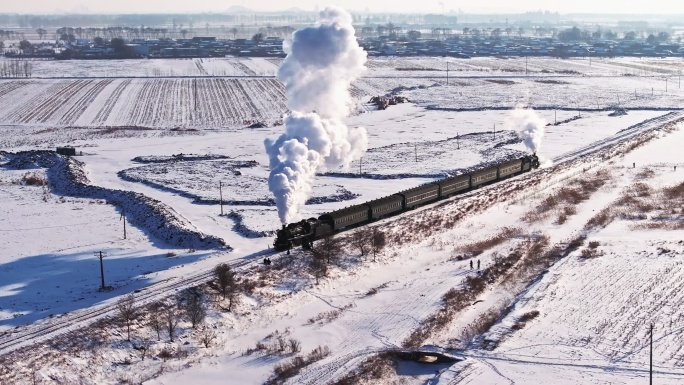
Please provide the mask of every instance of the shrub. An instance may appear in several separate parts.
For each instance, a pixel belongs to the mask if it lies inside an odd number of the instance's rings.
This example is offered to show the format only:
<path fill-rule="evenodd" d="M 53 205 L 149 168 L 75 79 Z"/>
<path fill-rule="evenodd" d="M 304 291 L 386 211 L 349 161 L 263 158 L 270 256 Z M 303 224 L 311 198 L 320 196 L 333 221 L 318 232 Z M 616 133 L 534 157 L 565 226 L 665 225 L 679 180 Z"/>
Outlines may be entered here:
<path fill-rule="evenodd" d="M 46 186 L 47 184 L 47 180 L 45 177 L 33 172 L 27 172 L 27 173 L 23 175 L 21 180 L 22 184 L 32 186 Z"/>
<path fill-rule="evenodd" d="M 540 312 L 536 310 L 532 310 L 532 311 L 527 312 L 520 316 L 519 321 L 526 322 L 527 322 L 539 316 Z"/>
<path fill-rule="evenodd" d="M 301 351 L 301 342 L 293 338 L 290 338 L 289 341 L 288 341 L 291 353 L 297 353 Z"/>
<path fill-rule="evenodd" d="M 172 358 L 173 358 L 173 354 L 170 350 L 165 347 L 159 352 L 157 356 L 163 360 L 164 362 L 169 359 Z"/>

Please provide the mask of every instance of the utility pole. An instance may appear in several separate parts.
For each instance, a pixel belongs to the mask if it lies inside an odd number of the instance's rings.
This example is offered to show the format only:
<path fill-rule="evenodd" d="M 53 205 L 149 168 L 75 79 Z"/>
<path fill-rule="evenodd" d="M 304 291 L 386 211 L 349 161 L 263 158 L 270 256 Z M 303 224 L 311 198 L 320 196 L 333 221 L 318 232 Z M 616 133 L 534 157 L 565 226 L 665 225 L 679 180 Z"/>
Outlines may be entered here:
<path fill-rule="evenodd" d="M 651 322 L 650 329 L 650 359 L 649 380 L 649 385 L 653 384 L 653 333 L 653 325 Z"/>
<path fill-rule="evenodd" d="M 446 67 L 447 67 L 446 74 L 446 84 L 448 87 L 449 83 L 449 63 L 447 60 Z"/>
<path fill-rule="evenodd" d="M 103 257 L 107 255 L 101 251 L 98 252 L 96 252 L 93 254 L 97 257 L 99 256 L 100 263 L 101 277 L 101 290 L 104 290 L 105 288 L 104 274 L 103 263 Z"/>
<path fill-rule="evenodd" d="M 496 140 L 496 124 L 494 124 L 493 127 L 493 139 Z"/>
<path fill-rule="evenodd" d="M 554 125 L 557 125 L 557 110 L 554 110 Z M 598 102 L 597 105 L 598 107 Z"/>
<path fill-rule="evenodd" d="M 457 132 L 457 149 L 460 149 L 459 135 Z"/>
<path fill-rule="evenodd" d="M 528 68 L 527 64 L 528 58 L 529 57 L 525 56 L 525 73 L 527 77 L 528 72 Z"/>
<path fill-rule="evenodd" d="M 416 163 L 418 162 L 417 153 L 417 145 L 415 145 L 414 148 L 415 157 L 415 161 Z"/>
<path fill-rule="evenodd" d="M 665 83 L 666 87 L 665 88 L 665 92 L 669 91 L 668 90 L 667 83 L 667 80 L 669 79 L 665 78 Z"/>
<path fill-rule="evenodd" d="M 197 112 L 197 84 L 196 79 L 197 78 L 193 79 L 193 86 L 194 98 L 193 96 L 194 104 L 194 111 Z"/>
<path fill-rule="evenodd" d="M 360 157 L 359 162 L 359 175 L 363 174 L 362 173 L 362 157 Z"/>
<path fill-rule="evenodd" d="M 122 208 L 122 212 L 120 217 L 120 221 L 123 220 L 123 231 L 124 237 L 122 238 L 126 239 L 127 238 L 126 229 L 126 223 L 125 210 L 126 209 Z"/>
<path fill-rule="evenodd" d="M 223 182 L 219 181 L 219 185 L 220 199 L 220 205 L 221 215 L 223 215 L 223 208 L 222 191 L 222 183 Z"/>

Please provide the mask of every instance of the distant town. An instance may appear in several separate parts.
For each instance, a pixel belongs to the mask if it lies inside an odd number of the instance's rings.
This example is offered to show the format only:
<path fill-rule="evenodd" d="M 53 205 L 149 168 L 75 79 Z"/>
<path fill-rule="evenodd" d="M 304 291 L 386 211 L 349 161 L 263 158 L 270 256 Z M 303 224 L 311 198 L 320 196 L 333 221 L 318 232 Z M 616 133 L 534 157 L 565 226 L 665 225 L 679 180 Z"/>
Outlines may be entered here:
<path fill-rule="evenodd" d="M 552 31 L 532 34 L 522 29 L 474 29 L 466 28 L 457 31 L 450 28 L 433 28 L 429 32 L 390 26 L 374 29 L 372 37 L 367 30 L 358 37 L 359 43 L 371 56 L 444 56 L 462 58 L 485 56 L 512 56 L 595 57 L 638 56 L 679 57 L 684 56 L 684 47 L 678 42 L 672 42 L 667 31 L 638 38 L 635 32 L 628 32 L 619 36 L 611 31 L 590 33 L 575 27 L 557 33 Z M 4 46 L 4 56 L 12 58 L 87 59 L 161 58 L 199 58 L 233 56 L 264 57 L 284 57 L 283 44 L 284 37 L 279 36 L 268 36 L 260 32 L 249 38 L 224 39 L 213 36 L 196 36 L 189 38 L 156 37 L 152 38 L 95 37 L 91 38 L 78 38 L 72 33 L 64 32 L 57 41 L 30 41 L 26 39 Z"/>
<path fill-rule="evenodd" d="M 442 14 L 353 14 L 353 22 L 359 43 L 371 56 L 440 56 L 462 58 L 489 56 L 610 57 L 622 56 L 639 57 L 684 57 L 681 31 L 668 15 L 654 17 L 648 21 L 633 21 L 628 16 L 612 15 L 561 15 L 547 11 L 505 15 L 486 15 L 464 14 L 453 10 Z M 0 53 L 9 58 L 86 59 L 163 58 L 200 58 L 234 56 L 261 57 L 284 57 L 283 43 L 295 30 L 314 23 L 316 13 L 293 9 L 277 13 L 256 13 L 243 7 L 233 7 L 224 14 L 195 14 L 185 15 L 163 14 L 139 15 L 26 15 L 0 14 Z"/>

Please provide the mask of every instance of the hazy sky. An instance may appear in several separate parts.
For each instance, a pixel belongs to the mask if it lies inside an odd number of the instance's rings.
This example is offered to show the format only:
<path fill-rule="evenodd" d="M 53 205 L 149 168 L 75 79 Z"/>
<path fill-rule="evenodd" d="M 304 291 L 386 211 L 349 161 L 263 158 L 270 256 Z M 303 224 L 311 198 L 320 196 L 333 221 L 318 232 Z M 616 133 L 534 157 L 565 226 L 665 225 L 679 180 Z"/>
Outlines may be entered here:
<path fill-rule="evenodd" d="M 412 1 L 406 0 L 339 0 L 333 3 L 353 11 L 386 12 L 390 10 L 394 12 L 440 12 L 443 6 L 445 11 L 454 10 L 472 13 L 479 12 L 497 13 L 510 12 L 519 12 L 542 9 L 564 13 L 584 12 L 589 13 L 628 13 L 639 14 L 650 13 L 669 14 L 673 13 L 684 14 L 684 2 L 666 1 L 624 0 L 527 0 L 520 1 L 500 0 L 457 1 L 443 0 Z M 330 3 L 314 0 L 230 0 L 226 2 L 211 0 L 194 0 L 188 1 L 170 0 L 62 0 L 58 1 L 48 0 L 0 0 L 0 12 L 34 13 L 73 12 L 100 13 L 152 13 L 191 12 L 217 12 L 224 11 L 232 5 L 240 5 L 257 10 L 280 10 L 292 7 L 313 10 L 317 5 L 321 8 Z"/>

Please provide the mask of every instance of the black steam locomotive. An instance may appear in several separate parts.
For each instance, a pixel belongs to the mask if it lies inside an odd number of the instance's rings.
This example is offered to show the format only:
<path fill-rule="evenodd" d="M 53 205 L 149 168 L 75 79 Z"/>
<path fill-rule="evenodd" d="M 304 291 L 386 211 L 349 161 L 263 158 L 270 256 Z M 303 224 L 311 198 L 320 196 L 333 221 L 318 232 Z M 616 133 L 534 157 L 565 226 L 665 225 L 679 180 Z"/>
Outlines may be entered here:
<path fill-rule="evenodd" d="M 324 214 L 317 218 L 309 218 L 296 223 L 285 225 L 278 231 L 274 244 L 276 250 L 284 251 L 300 245 L 304 248 L 310 248 L 311 242 L 340 231 L 358 226 L 426 204 L 444 198 L 459 194 L 538 168 L 540 164 L 536 153 L 467 174 L 447 178 L 428 184 L 402 191 L 396 194 Z"/>

